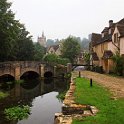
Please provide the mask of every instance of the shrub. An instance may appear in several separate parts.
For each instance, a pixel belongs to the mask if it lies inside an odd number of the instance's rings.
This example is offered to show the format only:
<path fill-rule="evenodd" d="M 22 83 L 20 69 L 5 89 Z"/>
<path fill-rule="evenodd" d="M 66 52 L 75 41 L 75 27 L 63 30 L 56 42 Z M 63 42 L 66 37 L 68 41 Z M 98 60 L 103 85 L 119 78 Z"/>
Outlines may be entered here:
<path fill-rule="evenodd" d="M 114 70 L 117 75 L 122 76 L 123 75 L 124 65 L 124 58 L 121 56 L 120 55 L 117 51 L 115 55 L 114 54 L 112 58 L 115 64 Z"/>
<path fill-rule="evenodd" d="M 6 97 L 10 94 L 2 92 L 0 90 L 0 99 L 1 99 Z"/>
<path fill-rule="evenodd" d="M 30 107 L 28 105 L 24 106 L 24 104 L 22 107 L 18 106 L 6 109 L 4 111 L 5 114 L 7 119 L 10 120 L 21 120 L 27 118 L 28 118 L 28 117 L 30 113 Z"/>

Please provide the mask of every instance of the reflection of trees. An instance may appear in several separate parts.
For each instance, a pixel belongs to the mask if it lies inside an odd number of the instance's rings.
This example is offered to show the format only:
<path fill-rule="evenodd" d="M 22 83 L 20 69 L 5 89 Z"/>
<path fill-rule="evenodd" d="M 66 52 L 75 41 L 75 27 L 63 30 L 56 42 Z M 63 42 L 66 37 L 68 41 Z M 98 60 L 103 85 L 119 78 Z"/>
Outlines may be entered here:
<path fill-rule="evenodd" d="M 2 89 L 6 91 L 11 90 L 13 87 L 14 89 L 14 77 L 10 75 L 6 74 L 2 76 L 0 76 L 0 89 Z"/>
<path fill-rule="evenodd" d="M 66 80 L 60 79 L 62 80 L 58 79 L 53 79 L 49 78 L 51 79 L 46 79 L 42 81 L 43 84 L 41 86 L 42 92 L 41 93 L 42 95 L 46 93 L 48 93 L 54 91 L 59 92 L 63 92 L 67 89 L 68 81 Z"/>

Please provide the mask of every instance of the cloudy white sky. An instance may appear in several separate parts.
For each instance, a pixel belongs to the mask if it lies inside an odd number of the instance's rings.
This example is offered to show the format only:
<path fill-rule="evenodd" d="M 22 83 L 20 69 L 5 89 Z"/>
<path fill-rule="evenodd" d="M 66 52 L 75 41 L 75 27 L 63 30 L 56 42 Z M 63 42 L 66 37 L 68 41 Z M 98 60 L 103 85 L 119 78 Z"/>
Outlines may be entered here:
<path fill-rule="evenodd" d="M 83 38 L 84 37 L 88 37 L 88 33 L 89 34 L 93 32 L 100 33 L 105 26 L 108 26 L 108 22 L 109 20 L 113 20 L 115 22 L 119 21 L 120 19 L 124 18 L 124 0 L 8 0 L 13 3 L 11 8 L 14 12 L 16 15 L 16 19 L 19 19 L 21 23 L 24 23 L 28 31 L 32 34 L 35 42 L 36 40 L 38 35 L 41 36 L 43 30 L 48 40 L 49 38 L 53 39 L 57 39 L 56 38 L 60 39 L 68 37 L 70 35 L 72 35 Z"/>

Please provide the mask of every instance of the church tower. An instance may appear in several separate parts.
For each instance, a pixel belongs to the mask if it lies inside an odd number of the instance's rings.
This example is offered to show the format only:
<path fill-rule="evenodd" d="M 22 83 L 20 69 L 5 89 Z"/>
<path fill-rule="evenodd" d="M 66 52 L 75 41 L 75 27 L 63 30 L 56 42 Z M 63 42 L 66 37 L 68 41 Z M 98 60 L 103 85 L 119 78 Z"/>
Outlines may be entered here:
<path fill-rule="evenodd" d="M 46 47 L 46 37 L 44 36 L 44 32 L 42 32 L 42 37 L 38 37 L 37 42 L 39 42 L 40 45 L 44 47 Z"/>

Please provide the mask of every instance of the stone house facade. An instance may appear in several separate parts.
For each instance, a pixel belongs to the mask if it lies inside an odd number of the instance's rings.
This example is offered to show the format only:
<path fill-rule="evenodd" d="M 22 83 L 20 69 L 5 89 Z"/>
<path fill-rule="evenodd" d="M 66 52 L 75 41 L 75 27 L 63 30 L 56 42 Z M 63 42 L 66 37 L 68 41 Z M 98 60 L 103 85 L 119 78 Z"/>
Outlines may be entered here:
<path fill-rule="evenodd" d="M 91 37 L 90 48 L 92 64 L 96 66 L 100 66 L 103 67 L 104 72 L 108 73 L 113 71 L 114 62 L 112 62 L 114 61 L 110 58 L 118 51 L 122 57 L 124 54 L 124 18 L 122 19 L 118 22 L 117 23 L 113 23 L 113 20 L 110 20 L 109 22 L 109 26 L 104 28 L 102 32 L 100 34 L 94 33 L 92 33 Z"/>
<path fill-rule="evenodd" d="M 61 54 L 61 49 L 60 45 L 52 45 L 54 46 L 50 46 L 47 50 L 47 54 L 56 54 L 58 56 L 62 55 Z"/>

